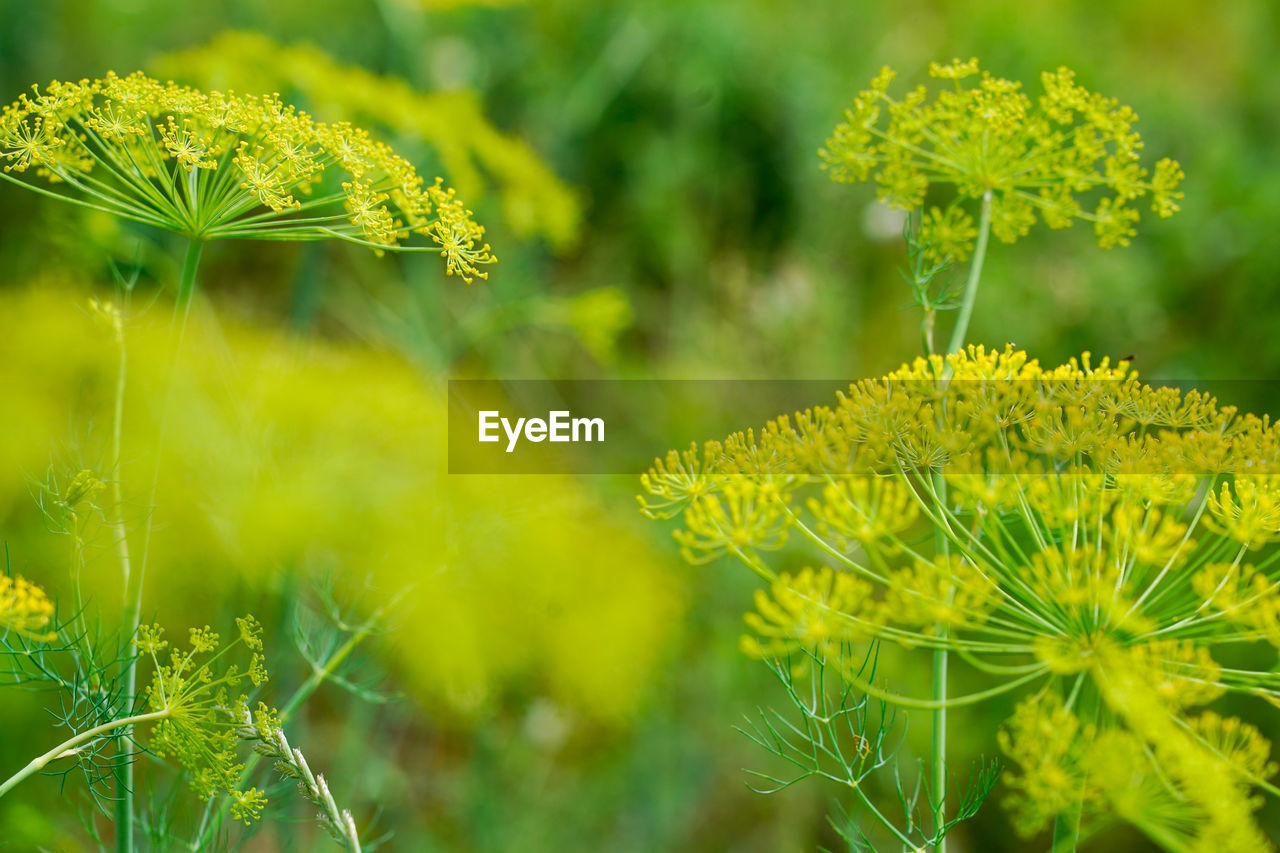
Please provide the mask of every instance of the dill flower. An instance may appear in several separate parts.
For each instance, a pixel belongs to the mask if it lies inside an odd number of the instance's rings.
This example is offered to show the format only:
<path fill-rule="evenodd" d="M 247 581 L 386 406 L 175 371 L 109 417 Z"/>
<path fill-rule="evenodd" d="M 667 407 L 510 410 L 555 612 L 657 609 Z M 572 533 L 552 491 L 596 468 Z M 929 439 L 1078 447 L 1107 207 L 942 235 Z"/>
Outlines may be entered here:
<path fill-rule="evenodd" d="M 825 566 L 820 571 L 809 567 L 794 575 L 783 574 L 771 586 L 769 592 L 757 589 L 755 597 L 756 611 L 746 614 L 745 620 L 753 634 L 742 637 L 741 650 L 749 656 L 760 658 L 781 657 L 799 648 L 826 654 L 838 651 L 838 644 L 848 639 L 848 631 L 832 629 L 837 623 L 832 614 L 862 611 L 863 620 L 875 620 L 875 614 L 864 607 L 873 589 L 870 584 L 847 573 L 838 573 Z M 832 638 L 837 637 L 836 648 L 832 647 Z"/>
<path fill-rule="evenodd" d="M 159 73 L 202 87 L 231 87 L 246 91 L 275 91 L 301 97 L 322 120 L 350 120 L 374 129 L 383 128 L 395 138 L 422 140 L 433 149 L 452 185 L 468 199 L 478 200 L 489 191 L 497 191 L 505 217 L 517 235 L 539 234 L 556 248 L 570 244 L 579 230 L 581 208 L 574 194 L 522 139 L 500 132 L 484 115 L 480 99 L 472 91 L 420 92 L 399 78 L 375 75 L 359 67 L 341 65 L 324 52 L 310 45 L 278 43 L 260 33 L 227 31 L 201 46 L 162 56 L 153 64 Z"/>
<path fill-rule="evenodd" d="M 1223 666 L 1222 653 L 1245 645 L 1280 644 L 1280 427 L 1196 392 L 1143 385 L 1128 364 L 1082 358 L 1045 368 L 1022 352 L 971 347 L 950 356 L 920 358 L 883 378 L 855 383 L 830 406 L 820 406 L 661 460 L 645 477 L 642 507 L 651 517 L 684 517 L 677 539 L 692 563 L 731 554 L 771 583 L 758 597 L 744 648 L 765 656 L 869 640 L 951 653 L 987 685 L 968 695 L 932 702 L 871 683 L 848 665 L 844 677 L 854 688 L 905 707 L 966 706 L 1019 690 L 1030 695 L 998 740 L 1016 766 L 1011 805 L 1017 829 L 1031 834 L 1078 803 L 1124 817 L 1164 847 L 1248 851 L 1270 849 L 1251 814 L 1258 804 L 1252 792 L 1276 771 L 1258 729 L 1204 708 L 1227 694 L 1262 699 L 1261 709 L 1280 705 L 1280 676 L 1270 667 Z M 777 573 L 770 553 L 787 543 L 826 566 L 796 575 Z M 1116 786 L 1089 769 L 1104 744 L 1120 744 L 1106 758 L 1107 772 L 1142 782 Z M 1167 809 L 1170 794 L 1186 807 Z M 1065 787 L 1069 796 L 1040 796 Z"/>
<path fill-rule="evenodd" d="M 48 642 L 56 638 L 56 632 L 49 630 L 53 619 L 54 607 L 42 588 L 20 577 L 0 573 L 0 635 L 11 634 L 38 642 Z"/>
<path fill-rule="evenodd" d="M 1014 816 L 1015 827 L 1024 835 L 1036 834 L 1055 814 L 1063 812 L 1084 795 L 1088 776 L 1085 743 L 1097 734 L 1090 728 L 1083 727 L 1080 720 L 1064 707 L 1060 697 L 1051 693 L 1019 703 L 1011 718 L 998 734 L 999 745 L 1019 770 L 1004 777 L 1010 792 L 1006 802 Z"/>
<path fill-rule="evenodd" d="M 1055 229 L 1070 227 L 1077 219 L 1092 223 L 1098 243 L 1104 248 L 1128 245 L 1141 214 L 1134 202 L 1148 199 L 1151 211 L 1164 218 L 1178 211 L 1180 166 L 1166 157 L 1149 169 L 1141 163 L 1142 141 L 1133 127 L 1138 118 L 1131 108 L 1081 87 L 1067 67 L 1041 74 L 1043 93 L 1034 99 L 1017 83 L 980 71 L 977 59 L 930 65 L 929 76 L 949 82 L 932 95 L 922 84 L 898 99 L 888 93 L 895 73 L 886 66 L 856 98 L 820 154 L 832 179 L 843 183 L 875 182 L 879 199 L 904 210 L 922 209 L 933 186 L 949 185 L 956 198 L 945 210 L 933 207 L 922 221 L 921 232 L 933 257 L 963 261 L 972 254 L 979 232 L 964 207 L 985 199 L 982 221 L 1002 242 L 1013 243 L 1040 221 Z"/>
<path fill-rule="evenodd" d="M 243 721 L 250 717 L 248 691 L 266 684 L 268 677 L 262 655 L 261 627 L 253 617 L 237 618 L 238 636 L 224 647 L 220 636 L 208 628 L 191 628 L 185 648 L 172 648 L 158 625 L 140 625 L 135 642 L 138 651 L 152 662 L 154 674 L 144 696 L 151 715 L 157 719 L 148 746 L 157 756 L 173 758 L 188 771 L 193 789 L 203 801 L 223 793 L 231 798 L 231 817 L 248 825 L 260 818 L 267 798 L 258 788 L 242 789 L 241 780 L 245 766 L 237 757 Z M 239 644 L 251 652 L 247 668 L 236 666 L 214 667 L 224 654 Z M 277 718 L 272 710 L 260 704 L 255 716 L 267 727 Z"/>
<path fill-rule="evenodd" d="M 486 275 L 479 268 L 493 261 L 482 229 L 442 180 L 427 184 L 410 163 L 364 131 L 347 123 L 324 124 L 269 95 L 256 97 L 201 91 L 155 80 L 138 72 L 122 78 L 110 73 L 102 79 L 55 83 L 24 95 L 0 112 L 0 176 L 46 195 L 181 234 L 197 241 L 231 238 L 282 240 L 344 239 L 380 250 L 413 248 L 403 245 L 413 235 L 425 236 L 445 258 L 447 271 L 468 280 Z"/>

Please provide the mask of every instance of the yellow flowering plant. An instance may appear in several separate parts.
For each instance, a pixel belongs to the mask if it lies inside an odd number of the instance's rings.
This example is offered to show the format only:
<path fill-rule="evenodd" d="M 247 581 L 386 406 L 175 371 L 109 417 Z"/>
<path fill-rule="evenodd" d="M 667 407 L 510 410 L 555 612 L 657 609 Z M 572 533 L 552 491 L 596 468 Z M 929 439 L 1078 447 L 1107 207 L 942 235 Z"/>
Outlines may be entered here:
<path fill-rule="evenodd" d="M 932 76 L 952 82 L 931 100 L 925 87 L 893 99 L 887 68 L 858 99 L 821 154 L 835 180 L 876 182 L 881 200 L 920 212 L 941 184 L 952 200 L 907 222 L 908 274 L 924 310 L 924 356 L 879 379 L 856 382 L 835 401 L 659 459 L 642 480 L 641 509 L 652 518 L 683 518 L 675 537 L 690 563 L 732 556 L 763 578 L 741 647 L 775 671 L 800 721 L 769 711 L 747 734 L 797 771 L 790 779 L 765 774 L 767 792 L 815 776 L 850 788 L 869 820 L 851 817 L 836 826 L 854 849 L 872 848 L 877 834 L 906 849 L 946 850 L 948 833 L 979 810 L 1000 771 L 979 763 L 958 801 L 948 801 L 948 710 L 1021 696 L 1012 718 L 984 739 L 1008 758 L 1005 803 L 1017 831 L 1028 838 L 1050 831 L 1053 851 L 1068 851 L 1116 816 L 1167 850 L 1272 850 L 1254 814 L 1259 790 L 1278 795 L 1269 745 L 1258 727 L 1208 706 L 1227 696 L 1260 698 L 1262 708 L 1280 705 L 1280 678 L 1273 667 L 1241 664 L 1237 648 L 1280 647 L 1280 456 L 1280 429 L 1201 393 L 1142 384 L 1128 363 L 1084 357 L 1046 368 L 1020 350 L 963 346 L 990 233 L 1012 243 L 1041 219 L 1054 229 L 1089 220 L 1102 247 L 1128 244 L 1140 197 L 1161 217 L 1176 212 L 1181 169 L 1170 159 L 1144 169 L 1132 110 L 1079 87 L 1067 69 L 1043 75 L 1044 94 L 1034 102 L 1014 83 L 982 73 L 972 61 L 930 66 Z M 933 718 L 927 772 L 913 790 L 894 769 L 901 820 L 873 801 L 862 781 L 895 760 L 894 711 L 924 710 Z M 933 660 L 929 695 L 888 682 L 877 662 L 885 649 Z M 933 313 L 960 305 L 946 356 L 932 352 Z M 959 296 L 932 283 L 949 265 L 969 259 L 969 271 Z M 948 691 L 954 665 L 974 688 L 958 696 Z M 976 227 L 965 207 L 980 207 Z"/>
<path fill-rule="evenodd" d="M 505 218 L 517 236 L 539 235 L 555 248 L 564 248 L 576 238 L 580 221 L 580 205 L 574 194 L 522 139 L 499 131 L 485 116 L 477 93 L 464 90 L 420 92 L 403 79 L 373 74 L 361 68 L 343 65 L 318 48 L 306 44 L 281 44 L 257 32 L 225 31 L 206 44 L 159 57 L 153 64 L 159 74 L 202 87 L 232 88 L 242 91 L 274 91 L 304 99 L 320 120 L 353 122 L 403 140 L 422 140 L 439 159 L 455 188 L 469 200 L 477 201 L 491 192 L 498 196 Z"/>
<path fill-rule="evenodd" d="M 1118 813 L 1168 849 L 1270 850 L 1253 816 L 1256 789 L 1276 793 L 1268 745 L 1256 727 L 1205 707 L 1229 693 L 1280 705 L 1280 678 L 1273 669 L 1221 664 L 1236 646 L 1280 645 L 1280 427 L 1196 393 L 1143 385 L 1128 365 L 1079 359 L 1048 369 L 1018 350 L 971 347 L 950 356 L 922 358 L 882 378 L 856 383 L 832 405 L 814 408 L 665 459 L 645 479 L 649 515 L 684 518 L 677 536 L 690 560 L 731 554 L 768 581 L 747 621 L 746 652 L 767 659 L 808 654 L 855 690 L 898 707 L 932 710 L 979 704 L 1016 690 L 1027 697 L 997 738 L 1014 767 L 1006 775 L 1016 827 L 1030 835 L 1055 824 L 1055 849 L 1073 849 L 1082 814 Z M 873 680 L 852 648 L 871 642 L 947 653 L 988 686 L 964 695 L 918 698 Z M 820 567 L 783 573 L 769 556 L 789 538 L 800 540 Z M 1144 786 L 1115 785 L 1118 772 Z M 942 838 L 927 832 L 917 843 L 938 845 Z M 876 726 L 854 733 L 876 740 Z"/>
<path fill-rule="evenodd" d="M 889 93 L 896 74 L 886 66 L 857 97 L 819 154 L 832 180 L 843 183 L 874 182 L 879 200 L 915 215 L 908 228 L 914 263 L 910 280 L 917 286 L 917 300 L 925 310 L 925 343 L 933 353 L 932 331 L 937 309 L 960 308 L 947 352 L 957 350 L 964 341 L 990 236 L 1012 244 L 1040 221 L 1053 229 L 1069 228 L 1077 221 L 1091 222 L 1100 248 L 1128 246 L 1141 215 L 1139 201 L 1161 218 L 1178 212 L 1183 172 L 1177 162 L 1165 157 L 1149 169 L 1141 161 L 1142 141 L 1134 126 L 1138 117 L 1130 107 L 1080 86 L 1069 68 L 1041 74 L 1042 93 L 1033 99 L 1018 82 L 991 76 L 973 60 L 929 65 L 929 75 L 943 83 L 933 95 L 921 84 L 898 99 Z M 963 298 L 957 303 L 946 290 L 930 298 L 929 282 L 948 265 L 970 262 Z"/>
<path fill-rule="evenodd" d="M 405 159 L 361 129 L 346 123 L 327 125 L 281 102 L 278 97 L 202 91 L 157 81 L 138 72 L 122 78 L 115 75 L 72 83 L 54 82 L 6 107 L 0 117 L 0 151 L 4 177 L 41 193 L 183 235 L 194 245 L 217 239 L 311 240 L 336 238 L 380 249 L 435 250 L 444 256 L 447 271 L 471 281 L 492 258 L 481 227 L 440 179 L 428 184 Z M 414 234 L 429 238 L 430 248 L 403 245 Z"/>
<path fill-rule="evenodd" d="M 283 729 L 285 715 L 260 701 L 251 708 L 251 698 L 268 684 L 261 627 L 252 616 L 236 619 L 237 635 L 229 644 L 208 627 L 190 629 L 184 647 L 172 647 L 159 625 L 140 625 L 131 651 L 108 661 L 102 639 L 76 635 L 72 622 L 35 635 L 31 629 L 50 627 L 54 609 L 41 589 L 19 579 L 5 588 L 22 592 L 0 598 L 0 618 L 9 625 L 0 638 L 0 651 L 16 661 L 8 675 L 14 680 L 59 688 L 69 693 L 57 720 L 75 734 L 35 758 L 0 784 L 0 798 L 34 775 L 68 762 L 82 770 L 92 795 L 113 797 L 109 785 L 121 767 L 142 751 L 182 766 L 191 789 L 206 805 L 203 822 L 190 849 L 207 849 L 223 814 L 247 827 L 262 819 L 268 795 L 248 781 L 260 755 L 268 756 L 284 778 L 302 780 L 301 793 L 315 805 L 320 822 L 334 840 L 349 851 L 362 850 L 354 819 L 348 811 L 338 809 L 322 775 L 313 774 L 300 750 L 289 747 Z M 120 702 L 121 662 L 133 662 L 135 654 L 148 662 L 152 677 L 137 704 Z M 67 678 L 53 659 L 54 652 L 70 652 L 80 658 L 75 676 Z M 248 652 L 245 664 L 229 664 L 223 659 L 239 647 Z M 315 686 L 305 684 L 286 708 L 296 707 Z M 344 654 L 317 664 L 324 671 L 335 671 Z M 118 749 L 122 737 L 134 748 Z M 149 737 L 141 741 L 141 728 L 149 729 Z"/>
<path fill-rule="evenodd" d="M 339 670 L 378 621 L 338 620 L 330 653 L 306 653 L 313 672 L 278 713 L 266 704 L 249 705 L 267 683 L 262 633 L 253 619 L 240 620 L 238 640 L 224 646 L 210 629 L 191 630 L 188 648 L 178 651 L 140 621 L 168 400 L 164 391 L 149 494 L 136 532 L 126 520 L 122 470 L 130 310 L 136 278 L 117 277 L 118 301 L 91 301 L 90 311 L 109 330 L 116 356 L 107 458 L 100 473 L 85 469 L 63 484 L 53 470 L 36 492 L 51 531 L 71 538 L 72 615 L 60 623 L 44 591 L 16 577 L 0 576 L 0 650 L 11 663 L 12 681 L 64 692 L 60 724 L 74 734 L 0 783 L 0 797 L 48 766 L 81 767 L 98 808 L 113 819 L 116 851 L 137 850 L 139 826 L 135 761 L 143 753 L 173 759 L 206 807 L 189 849 L 208 849 L 225 836 L 225 818 L 251 825 L 261 817 L 267 798 L 249 779 L 257 761 L 236 759 L 241 744 L 256 747 L 316 807 L 322 825 L 335 842 L 354 852 L 361 848 L 357 825 L 282 732 L 290 713 L 326 681 L 340 681 Z M 187 242 L 163 363 L 169 389 L 185 333 L 203 247 L 217 239 L 304 240 L 337 239 L 382 251 L 426 251 L 441 254 L 447 273 L 472 282 L 493 259 L 482 228 L 441 179 L 427 183 L 407 161 L 365 131 L 345 122 L 325 124 L 283 103 L 279 97 L 201 91 L 135 74 L 38 87 L 0 112 L 0 177 L 43 195 L 177 234 Z M 88 543 L 99 534 L 119 566 L 124 605 L 117 637 L 91 626 L 79 583 Z M 235 646 L 250 651 L 247 665 L 228 665 L 223 658 Z M 139 685 L 147 661 L 153 674 L 148 687 Z"/>
<path fill-rule="evenodd" d="M 236 800 L 236 816 L 248 822 L 258 818 L 266 798 L 257 789 L 237 790 L 236 782 L 241 766 L 236 763 L 236 731 L 238 719 L 232 708 L 247 704 L 246 694 L 231 698 L 247 682 L 258 688 L 268 680 L 261 656 L 260 630 L 251 618 L 240 620 L 241 637 L 237 641 L 253 650 L 251 661 L 245 671 L 233 666 L 218 671 L 212 665 L 218 657 L 219 637 L 207 627 L 190 631 L 189 649 L 175 650 L 163 664 L 159 656 L 169 647 L 157 626 L 140 627 L 135 645 L 153 663 L 154 677 L 147 691 L 145 706 L 134 713 L 102 719 L 101 699 L 83 711 L 73 711 L 62 720 L 70 728 L 78 730 L 74 736 L 29 762 L 24 768 L 0 784 L 0 796 L 56 760 L 74 758 L 85 766 L 88 773 L 101 762 L 109 769 L 129 756 L 101 754 L 100 748 L 113 733 L 147 723 L 153 727 L 150 750 L 160 757 L 173 757 L 189 769 L 193 786 L 205 800 L 224 790 Z M 58 631 L 38 637 L 39 642 L 57 641 Z"/>
<path fill-rule="evenodd" d="M 139 625 L 126 645 L 102 628 L 91 629 L 80 593 L 80 571 L 89 540 L 104 523 L 110 533 L 114 521 L 91 497 L 105 485 L 85 470 L 60 489 L 55 479 L 41 485 L 39 496 L 50 530 L 71 538 L 73 591 L 77 602 L 74 614 L 60 620 L 56 607 L 43 588 L 9 572 L 0 573 L 0 659 L 8 663 L 0 672 L 5 683 L 62 694 L 58 709 L 51 709 L 57 725 L 72 734 L 0 781 L 0 799 L 37 774 L 65 775 L 78 768 L 97 806 L 116 820 L 115 849 L 134 850 L 134 815 L 122 813 L 119 782 L 141 754 L 172 761 L 205 807 L 189 849 L 214 849 L 218 838 L 226 837 L 225 819 L 250 827 L 262 819 L 269 796 L 251 780 L 261 755 L 268 757 L 282 778 L 298 781 L 300 793 L 315 806 L 320 824 L 334 840 L 350 852 L 363 849 L 352 813 L 338 808 L 323 776 L 313 773 L 301 751 L 289 745 L 283 729 L 290 715 L 322 685 L 333 680 L 355 692 L 362 689 L 342 671 L 356 647 L 376 630 L 382 610 L 363 620 L 335 614 L 336 630 L 321 624 L 321 634 L 299 645 L 313 672 L 279 711 L 254 698 L 266 691 L 269 682 L 262 628 L 252 616 L 236 619 L 237 635 L 228 643 L 208 627 L 189 629 L 187 643 L 179 648 L 165 640 L 160 625 Z M 144 689 L 135 692 L 134 680 L 141 671 L 150 671 Z M 243 661 L 230 663 L 228 655 L 240 650 Z"/>
<path fill-rule="evenodd" d="M 49 630 L 55 609 L 43 589 L 18 576 L 0 574 L 0 632 L 7 637 L 37 642 L 48 642 L 56 638 L 56 633 Z"/>

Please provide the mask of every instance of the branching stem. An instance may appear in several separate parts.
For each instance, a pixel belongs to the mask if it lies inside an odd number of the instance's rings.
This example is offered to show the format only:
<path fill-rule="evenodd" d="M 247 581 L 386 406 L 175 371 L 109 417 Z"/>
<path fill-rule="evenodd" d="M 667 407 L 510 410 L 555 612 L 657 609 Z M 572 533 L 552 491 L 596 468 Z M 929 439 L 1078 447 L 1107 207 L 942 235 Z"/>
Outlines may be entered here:
<path fill-rule="evenodd" d="M 50 763 L 64 756 L 70 757 L 76 753 L 80 747 L 98 738 L 121 729 L 130 729 L 137 724 L 155 721 L 165 718 L 171 713 L 169 709 L 135 715 L 107 722 L 76 735 L 29 762 L 24 768 L 0 784 L 0 797 L 2 797 L 24 780 L 42 769 Z"/>

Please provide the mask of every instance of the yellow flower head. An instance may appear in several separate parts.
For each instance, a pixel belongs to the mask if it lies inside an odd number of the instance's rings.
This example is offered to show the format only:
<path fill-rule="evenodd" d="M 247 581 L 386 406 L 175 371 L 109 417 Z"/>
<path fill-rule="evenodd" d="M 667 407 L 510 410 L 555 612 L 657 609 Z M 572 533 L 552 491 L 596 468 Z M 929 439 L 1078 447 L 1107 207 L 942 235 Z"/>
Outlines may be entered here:
<path fill-rule="evenodd" d="M 1100 247 L 1127 246 L 1140 215 L 1134 201 L 1149 197 L 1151 211 L 1164 218 L 1177 211 L 1183 174 L 1177 162 L 1164 158 L 1150 170 L 1141 164 L 1142 141 L 1133 126 L 1138 118 L 1131 108 L 1077 85 L 1073 72 L 1065 68 L 1040 75 L 1043 93 L 1034 99 L 1017 83 L 989 75 L 974 60 L 930 65 L 930 76 L 950 82 L 931 96 L 923 85 L 896 99 L 888 91 L 895 74 L 886 67 L 856 99 L 820 154 L 833 180 L 850 183 L 874 180 L 880 200 L 905 210 L 921 209 L 932 186 L 947 185 L 956 198 L 944 212 L 935 206 L 922 222 L 921 234 L 932 255 L 962 261 L 971 253 L 977 235 L 965 205 L 989 197 L 991 231 L 1004 242 L 1014 242 L 1040 220 L 1052 228 L 1068 228 L 1076 219 L 1092 222 Z"/>
<path fill-rule="evenodd" d="M 344 66 L 318 48 L 307 45 L 278 43 L 260 33 L 230 31 L 219 34 L 207 44 L 160 57 L 153 66 L 159 74 L 197 86 L 233 87 L 239 90 L 295 93 L 314 108 L 317 118 L 330 121 L 347 120 L 398 139 L 419 140 L 431 146 L 449 180 L 467 199 L 477 202 L 489 192 L 497 192 L 506 219 L 518 236 L 541 235 L 555 247 L 566 247 L 577 236 L 581 215 L 579 200 L 523 140 L 500 131 L 485 117 L 479 96 L 467 90 L 420 92 L 401 79 L 376 75 L 356 66 Z"/>
<path fill-rule="evenodd" d="M 1085 792 L 1087 772 L 1083 764 L 1085 739 L 1094 735 L 1053 693 L 1022 701 L 999 732 L 997 738 L 1002 750 L 1011 760 L 1013 768 L 1003 779 L 1010 792 L 1004 804 L 1013 814 L 1015 828 L 1023 835 L 1033 835 L 1042 829 L 1057 815 L 1072 807 Z"/>
<path fill-rule="evenodd" d="M 1243 664 L 1231 647 L 1263 640 L 1280 647 L 1280 427 L 1199 394 L 1143 385 L 1127 363 L 1095 362 L 1088 355 L 1048 368 L 1010 347 L 993 352 L 976 346 L 950 356 L 921 358 L 879 379 L 860 381 L 827 404 L 665 459 L 645 479 L 651 516 L 683 513 L 685 556 L 695 563 L 730 554 L 771 583 L 757 595 L 745 649 L 757 657 L 871 642 L 951 652 L 981 686 L 951 700 L 966 705 L 1023 689 L 1035 697 L 1022 704 L 999 742 L 1018 765 L 1010 800 L 1019 829 L 1033 833 L 1074 802 L 1107 809 L 1159 837 L 1177 817 L 1174 801 L 1190 803 L 1179 825 L 1188 842 L 1233 851 L 1259 850 L 1250 789 L 1270 766 L 1266 744 L 1253 728 L 1205 715 L 1201 707 L 1232 692 L 1280 706 L 1280 683 L 1270 665 Z M 911 708 L 925 702 L 846 669 L 840 676 L 852 688 Z M 774 569 L 817 551 L 833 568 L 787 576 Z M 1083 695 L 1097 708 L 1086 720 L 1076 716 Z M 1107 766 L 1113 780 L 1092 778 L 1091 767 Z"/>
<path fill-rule="evenodd" d="M 876 617 L 871 585 L 853 575 L 824 567 L 818 571 L 808 567 L 795 575 L 782 574 L 771 586 L 769 592 L 757 590 L 755 596 L 756 611 L 747 613 L 744 620 L 753 633 L 742 638 L 742 651 L 755 658 L 777 657 L 802 650 L 825 654 L 849 637 L 858 621 L 873 623 Z"/>
<path fill-rule="evenodd" d="M 22 578 L 0 573 L 0 634 L 15 634 L 20 637 L 38 642 L 48 642 L 56 638 L 56 632 L 49 630 L 53 619 L 54 607 L 44 590 Z"/>
<path fill-rule="evenodd" d="M 430 184 L 388 146 L 348 123 L 321 123 L 270 95 L 253 97 L 221 92 L 205 92 L 155 80 L 138 72 L 122 78 L 110 73 L 103 79 L 53 84 L 20 98 L 0 112 L 0 175 L 49 195 L 202 240 L 241 238 L 284 240 L 342 239 L 375 248 L 432 250 L 444 254 L 447 271 L 469 281 L 494 259 L 470 213 L 438 179 Z M 429 248 L 405 245 L 414 234 L 428 238 Z"/>
<path fill-rule="evenodd" d="M 248 691 L 269 681 L 263 658 L 262 628 L 253 617 L 237 618 L 238 636 L 225 646 L 220 635 L 207 627 L 189 629 L 186 649 L 171 648 L 158 625 L 141 625 L 134 644 L 153 667 L 153 676 L 146 690 L 147 709 L 158 718 L 152 730 L 149 746 L 156 755 L 174 759 L 187 770 L 194 791 L 203 801 L 225 793 L 232 801 L 232 817 L 248 825 L 260 818 L 267 799 L 257 788 L 244 788 L 241 779 L 245 766 L 238 758 L 238 748 L 247 735 L 242 731 L 244 720 L 250 718 Z M 248 652 L 248 666 L 228 665 L 220 659 L 235 646 L 243 646 Z M 260 704 L 257 716 L 277 726 L 275 712 Z"/>

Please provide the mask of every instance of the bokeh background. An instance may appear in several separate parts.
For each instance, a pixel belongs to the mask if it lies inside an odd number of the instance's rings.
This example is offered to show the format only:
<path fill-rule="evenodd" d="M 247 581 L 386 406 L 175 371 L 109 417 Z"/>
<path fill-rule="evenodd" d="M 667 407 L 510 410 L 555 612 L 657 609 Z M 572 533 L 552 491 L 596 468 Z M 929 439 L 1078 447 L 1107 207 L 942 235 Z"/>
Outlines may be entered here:
<path fill-rule="evenodd" d="M 214 244 L 207 252 L 164 462 L 147 610 L 167 625 L 222 624 L 250 609 L 269 627 L 281 690 L 309 675 L 290 630 L 319 577 L 338 578 L 356 611 L 409 592 L 356 664 L 370 690 L 324 689 L 295 721 L 293 737 L 389 851 L 798 851 L 839 844 L 826 821 L 840 793 L 813 782 L 769 798 L 748 791 L 745 771 L 769 762 L 733 725 L 781 696 L 768 671 L 736 652 L 753 582 L 737 565 L 684 566 L 665 526 L 639 518 L 629 477 L 449 477 L 444 470 L 444 378 L 833 378 L 875 375 L 916 354 L 918 321 L 896 270 L 905 262 L 898 229 L 867 188 L 830 184 L 815 155 L 851 97 L 886 63 L 914 84 L 930 61 L 976 56 L 994 73 L 1033 85 L 1040 71 L 1070 65 L 1083 85 L 1134 106 L 1149 156 L 1178 158 L 1186 172 L 1184 212 L 1169 220 L 1144 219 L 1132 248 L 1101 251 L 1082 227 L 992 247 L 970 339 L 996 346 L 1011 341 L 1052 363 L 1084 350 L 1133 359 L 1144 376 L 1219 383 L 1231 403 L 1271 412 L 1280 371 L 1280 8 L 1268 0 L 1209 5 L 1190 0 L 784 3 L 772 0 L 450 2 L 408 0 L 0 2 L 0 102 L 37 83 L 143 69 L 203 86 L 278 92 L 324 119 L 345 112 L 457 187 L 486 226 L 500 262 L 488 281 L 463 286 L 427 257 L 383 257 L 342 245 Z M 135 275 L 129 445 L 141 455 L 152 425 L 167 292 L 178 271 L 172 240 L 0 184 L 0 526 L 13 568 L 57 591 L 67 585 L 65 541 L 48 533 L 32 498 L 32 481 L 101 464 L 114 350 L 85 310 L 89 295 L 110 293 L 114 272 Z M 90 850 L 75 816 L 81 782 L 37 779 L 0 802 L 0 848 Z M 40 697 L 8 690 L 0 701 L 0 768 L 18 766 L 54 737 Z M 305 811 L 286 804 L 246 850 L 325 850 Z M 1019 849 L 998 811 L 992 806 L 954 838 L 958 850 Z M 956 741 L 975 756 L 995 746 L 983 737 L 1008 710 L 995 706 L 957 724 Z M 108 611 L 120 592 L 105 552 L 85 582 Z M 1121 833 L 1100 838 L 1097 849 L 1143 849 Z M 133 456 L 125 473 L 150 470 Z"/>

